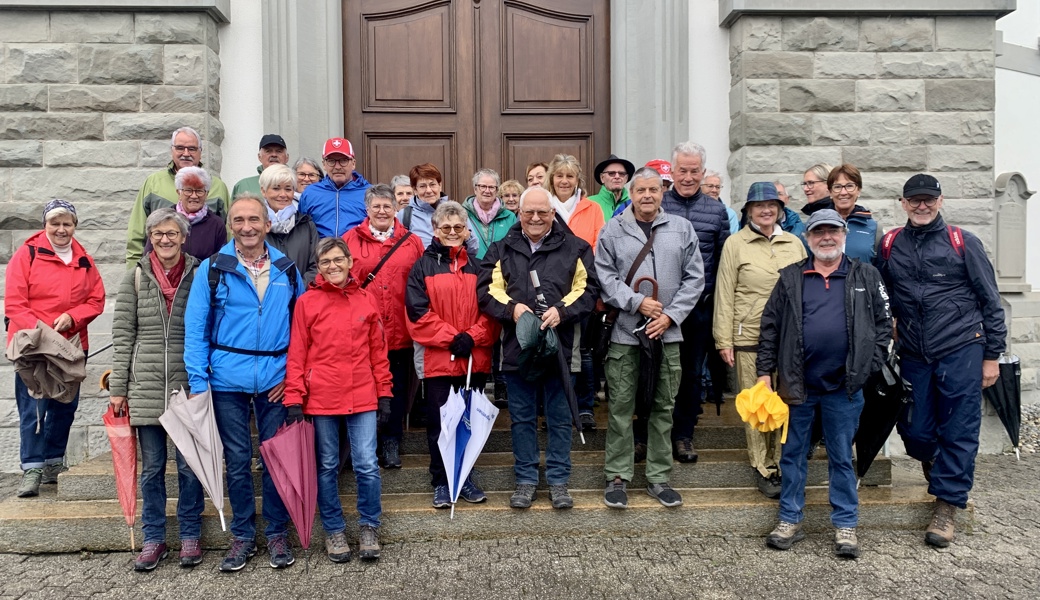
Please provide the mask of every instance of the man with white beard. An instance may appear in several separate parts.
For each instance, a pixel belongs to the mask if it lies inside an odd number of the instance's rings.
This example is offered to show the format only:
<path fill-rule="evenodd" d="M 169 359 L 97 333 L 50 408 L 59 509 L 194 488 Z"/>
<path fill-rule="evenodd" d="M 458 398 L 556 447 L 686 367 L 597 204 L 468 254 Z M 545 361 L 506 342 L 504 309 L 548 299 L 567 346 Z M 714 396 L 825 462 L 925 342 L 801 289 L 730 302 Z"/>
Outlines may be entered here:
<path fill-rule="evenodd" d="M 778 526 L 765 538 L 768 546 L 784 551 L 806 536 L 802 528 L 809 443 L 815 412 L 820 407 L 830 475 L 831 522 L 836 529 L 834 550 L 839 557 L 855 558 L 861 555 L 855 529 L 858 522 L 857 478 L 852 459 L 852 446 L 864 400 L 862 389 L 870 374 L 878 369 L 885 360 L 892 329 L 888 298 L 880 273 L 871 265 L 850 259 L 843 253 L 848 224 L 832 208 L 815 211 L 808 222 L 806 236 L 812 253 L 809 258 L 780 269 L 780 277 L 769 298 L 762 317 L 756 366 L 760 381 L 773 388 L 772 376 L 775 372 L 775 389 L 790 409 L 787 440 L 782 449 L 780 468 L 782 476 Z"/>

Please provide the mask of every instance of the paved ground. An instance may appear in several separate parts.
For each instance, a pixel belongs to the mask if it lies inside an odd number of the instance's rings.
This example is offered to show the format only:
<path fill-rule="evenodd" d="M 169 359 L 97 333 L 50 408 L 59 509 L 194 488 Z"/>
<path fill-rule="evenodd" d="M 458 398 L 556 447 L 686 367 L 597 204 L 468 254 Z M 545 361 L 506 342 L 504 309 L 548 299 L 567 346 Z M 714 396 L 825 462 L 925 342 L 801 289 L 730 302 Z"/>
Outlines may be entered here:
<path fill-rule="evenodd" d="M 740 537 L 567 538 L 563 539 L 524 538 L 481 541 L 388 544 L 379 563 L 332 565 L 318 552 L 308 563 L 301 559 L 288 571 L 274 571 L 259 556 L 241 573 L 228 575 L 217 572 L 218 553 L 208 553 L 203 565 L 189 572 L 168 561 L 152 574 L 132 573 L 129 553 L 36 556 L 0 555 L 0 598 L 242 598 L 317 598 L 357 594 L 360 589 L 371 597 L 449 598 L 464 594 L 477 597 L 524 598 L 540 595 L 557 598 L 643 597 L 744 598 L 768 596 L 784 598 L 1036 598 L 1040 583 L 1040 457 L 1029 453 L 1017 464 L 1012 456 L 986 456 L 979 459 L 975 494 L 977 528 L 973 535 L 961 535 L 953 547 L 939 552 L 924 546 L 920 532 L 860 532 L 865 556 L 851 563 L 833 558 L 828 538 L 812 537 L 785 554 L 765 548 L 761 539 Z M 919 467 L 911 461 L 897 461 L 896 471 L 912 477 Z M 0 494 L 10 494 L 16 479 L 0 475 Z"/>

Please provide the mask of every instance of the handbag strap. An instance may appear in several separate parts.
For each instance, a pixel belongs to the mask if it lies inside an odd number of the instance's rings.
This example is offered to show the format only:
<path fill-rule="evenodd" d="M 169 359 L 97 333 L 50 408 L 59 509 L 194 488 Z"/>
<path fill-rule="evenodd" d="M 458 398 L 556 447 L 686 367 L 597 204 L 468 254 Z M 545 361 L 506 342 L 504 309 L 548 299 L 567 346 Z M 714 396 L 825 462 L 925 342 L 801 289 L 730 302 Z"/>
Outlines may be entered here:
<path fill-rule="evenodd" d="M 626 286 L 631 286 L 634 275 L 639 267 L 645 259 L 647 255 L 651 252 L 656 233 L 656 229 L 651 229 L 651 232 L 646 243 L 637 255 L 629 270 L 625 280 Z"/>
<path fill-rule="evenodd" d="M 364 289 L 373 281 L 377 274 L 394 252 L 412 235 L 412 231 L 406 231 L 405 235 L 400 238 L 381 259 L 360 285 L 360 289 Z"/>

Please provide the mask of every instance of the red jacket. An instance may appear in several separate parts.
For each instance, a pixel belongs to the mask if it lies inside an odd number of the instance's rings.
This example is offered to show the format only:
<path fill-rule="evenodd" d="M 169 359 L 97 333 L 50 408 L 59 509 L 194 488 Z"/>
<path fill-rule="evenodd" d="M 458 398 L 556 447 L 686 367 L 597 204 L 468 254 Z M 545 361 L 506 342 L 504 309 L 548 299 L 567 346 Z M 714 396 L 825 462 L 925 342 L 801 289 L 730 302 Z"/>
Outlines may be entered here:
<path fill-rule="evenodd" d="M 88 324 L 104 311 L 105 292 L 101 276 L 95 264 L 77 240 L 72 240 L 72 261 L 67 265 L 55 254 L 52 246 L 44 231 L 40 231 L 29 238 L 16 252 L 7 266 L 5 286 L 5 315 L 10 321 L 7 330 L 7 343 L 9 344 L 15 332 L 25 329 L 34 329 L 38 319 L 49 326 L 64 312 L 73 319 L 73 326 L 62 334 L 68 339 L 79 333 L 84 352 L 89 348 L 87 330 Z M 34 255 L 30 260 L 30 246 Z"/>
<path fill-rule="evenodd" d="M 408 328 L 413 340 L 423 348 L 416 348 L 415 363 L 419 378 L 443 376 L 465 376 L 468 361 L 458 357 L 452 362 L 449 346 L 456 334 L 463 331 L 473 338 L 475 345 L 473 352 L 473 373 L 487 373 L 491 372 L 491 348 L 499 332 L 498 323 L 480 311 L 476 295 L 478 267 L 469 261 L 465 246 L 446 248 L 435 239 L 412 269 L 408 281 L 406 296 Z"/>
<path fill-rule="evenodd" d="M 408 275 L 413 265 L 422 256 L 424 249 L 421 241 L 414 233 L 397 248 L 365 290 L 381 317 L 389 351 L 410 347 L 412 343 L 406 324 L 405 303 L 405 291 Z M 345 233 L 342 237 L 348 245 L 353 261 L 351 275 L 362 283 L 383 257 L 401 238 L 408 231 L 399 220 L 395 219 L 393 237 L 382 243 L 371 234 L 368 217 L 361 224 Z"/>
<path fill-rule="evenodd" d="M 308 291 L 297 300 L 293 317 L 288 354 L 284 405 L 303 404 L 304 413 L 310 415 L 346 415 L 375 410 L 378 406 L 378 397 L 391 397 L 391 377 L 386 344 L 380 319 L 367 296 L 354 279 L 349 280 L 345 288 L 336 287 L 318 275 Z"/>

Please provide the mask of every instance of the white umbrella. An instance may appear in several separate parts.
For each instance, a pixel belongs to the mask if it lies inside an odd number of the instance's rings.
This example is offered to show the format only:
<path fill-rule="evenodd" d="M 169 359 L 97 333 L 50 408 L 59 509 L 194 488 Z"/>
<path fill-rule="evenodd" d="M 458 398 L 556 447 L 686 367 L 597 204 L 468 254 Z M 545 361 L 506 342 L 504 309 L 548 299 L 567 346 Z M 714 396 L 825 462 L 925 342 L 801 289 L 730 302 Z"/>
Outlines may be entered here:
<path fill-rule="evenodd" d="M 223 532 L 227 530 L 224 515 L 223 480 L 223 447 L 217 427 L 213 410 L 211 394 L 207 391 L 194 397 L 189 398 L 182 388 L 171 395 L 165 412 L 160 416 L 159 420 L 188 465 L 198 478 L 210 497 L 219 515 Z"/>
<path fill-rule="evenodd" d="M 488 400 L 483 391 L 470 389 L 470 381 L 473 360 L 471 355 L 468 363 L 466 387 L 461 390 L 452 389 L 445 404 L 440 408 L 441 427 L 438 444 L 445 468 L 452 505 L 450 519 L 454 514 L 454 509 L 463 485 L 473 468 L 474 464 L 489 436 L 500 410 Z"/>

